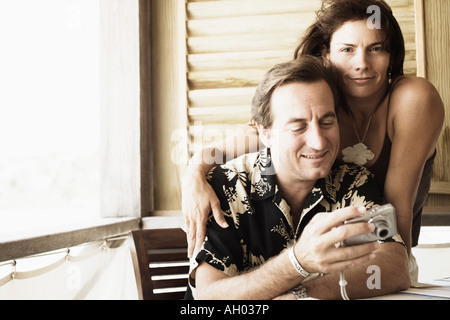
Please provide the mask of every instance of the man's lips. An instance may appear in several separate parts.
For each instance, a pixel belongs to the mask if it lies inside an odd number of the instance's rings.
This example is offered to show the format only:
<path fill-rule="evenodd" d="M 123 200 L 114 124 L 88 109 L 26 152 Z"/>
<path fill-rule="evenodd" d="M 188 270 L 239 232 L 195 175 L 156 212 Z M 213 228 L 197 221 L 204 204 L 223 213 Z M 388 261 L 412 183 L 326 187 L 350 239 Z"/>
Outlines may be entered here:
<path fill-rule="evenodd" d="M 317 160 L 321 159 L 325 156 L 327 152 L 319 154 L 303 155 L 302 156 L 302 157 L 308 159 L 313 160 Z"/>

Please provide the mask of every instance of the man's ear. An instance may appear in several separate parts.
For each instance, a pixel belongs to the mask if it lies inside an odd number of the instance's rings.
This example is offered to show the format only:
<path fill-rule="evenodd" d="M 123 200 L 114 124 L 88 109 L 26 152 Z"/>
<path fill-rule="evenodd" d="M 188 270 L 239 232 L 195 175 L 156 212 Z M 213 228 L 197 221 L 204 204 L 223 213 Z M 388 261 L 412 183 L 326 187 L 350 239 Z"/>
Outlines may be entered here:
<path fill-rule="evenodd" d="M 260 139 L 264 145 L 268 148 L 271 148 L 270 129 L 268 129 L 261 125 L 260 123 L 256 122 L 256 126 L 258 130 Z"/>

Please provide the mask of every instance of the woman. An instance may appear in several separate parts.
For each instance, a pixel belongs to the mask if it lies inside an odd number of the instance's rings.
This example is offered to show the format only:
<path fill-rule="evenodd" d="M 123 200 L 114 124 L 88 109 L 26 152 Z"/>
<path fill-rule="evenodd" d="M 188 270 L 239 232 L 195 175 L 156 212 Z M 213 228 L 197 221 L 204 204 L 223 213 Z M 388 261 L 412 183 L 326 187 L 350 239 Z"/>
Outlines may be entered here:
<path fill-rule="evenodd" d="M 436 143 L 442 127 L 444 115 L 443 103 L 436 89 L 425 79 L 403 75 L 403 65 L 405 53 L 404 42 L 400 28 L 389 6 L 382 0 L 324 0 L 315 22 L 308 30 L 295 52 L 295 57 L 306 54 L 318 56 L 335 70 L 337 80 L 342 96 L 337 112 L 340 125 L 341 145 L 337 162 L 353 162 L 367 167 L 374 173 L 387 202 L 392 203 L 396 209 L 398 229 L 410 252 L 411 247 L 417 245 L 422 208 L 429 190 Z M 206 181 L 205 174 L 213 165 L 199 164 L 205 155 L 217 152 L 234 152 L 233 138 L 220 147 L 212 146 L 195 155 L 183 180 L 183 210 L 188 228 L 190 254 L 198 250 L 204 237 L 207 215 L 212 211 L 217 222 L 226 228 L 217 199 Z M 374 5 L 379 8 L 378 25 L 371 23 L 378 16 L 370 16 L 367 9 Z M 242 134 L 249 136 L 258 134 L 250 125 Z"/>

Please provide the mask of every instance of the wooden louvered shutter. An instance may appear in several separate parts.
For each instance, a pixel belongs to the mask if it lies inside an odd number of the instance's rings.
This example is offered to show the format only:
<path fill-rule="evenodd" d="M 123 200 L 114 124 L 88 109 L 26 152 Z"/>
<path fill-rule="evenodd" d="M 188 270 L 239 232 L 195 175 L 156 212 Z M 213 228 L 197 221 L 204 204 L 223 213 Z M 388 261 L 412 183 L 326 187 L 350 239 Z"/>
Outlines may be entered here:
<path fill-rule="evenodd" d="M 256 87 L 265 72 L 274 64 L 292 59 L 297 43 L 307 27 L 314 21 L 316 10 L 320 8 L 321 0 L 217 0 L 213 1 L 197 0 L 187 0 L 187 40 L 188 120 L 191 139 L 190 152 L 194 151 L 218 139 L 224 138 L 230 130 L 249 121 L 251 100 Z M 414 0 L 390 0 L 390 4 L 403 30 L 406 44 L 405 74 L 416 74 L 415 13 Z"/>

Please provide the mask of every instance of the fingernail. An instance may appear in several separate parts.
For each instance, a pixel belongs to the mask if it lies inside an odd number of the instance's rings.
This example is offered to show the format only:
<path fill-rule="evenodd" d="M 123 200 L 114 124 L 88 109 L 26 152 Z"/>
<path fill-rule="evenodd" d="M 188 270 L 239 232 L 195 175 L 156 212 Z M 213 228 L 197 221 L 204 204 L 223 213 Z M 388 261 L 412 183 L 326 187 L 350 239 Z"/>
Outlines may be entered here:
<path fill-rule="evenodd" d="M 363 206 L 359 206 L 358 209 L 359 212 L 361 213 L 365 213 L 367 209 Z"/>

